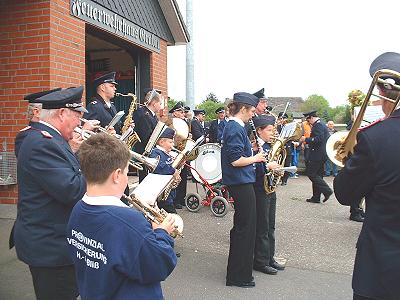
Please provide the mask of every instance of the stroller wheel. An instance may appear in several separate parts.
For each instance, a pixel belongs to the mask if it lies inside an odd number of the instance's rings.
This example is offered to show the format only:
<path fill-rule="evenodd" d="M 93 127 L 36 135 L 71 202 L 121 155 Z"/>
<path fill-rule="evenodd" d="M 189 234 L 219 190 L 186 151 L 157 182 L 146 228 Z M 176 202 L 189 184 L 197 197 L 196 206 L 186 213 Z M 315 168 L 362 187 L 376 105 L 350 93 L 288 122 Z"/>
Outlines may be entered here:
<path fill-rule="evenodd" d="M 185 196 L 185 204 L 188 210 L 192 212 L 197 212 L 201 207 L 201 196 L 196 193 L 190 193 Z"/>
<path fill-rule="evenodd" d="M 228 203 L 226 199 L 220 196 L 215 196 L 211 201 L 211 203 L 210 208 L 213 214 L 218 217 L 222 217 L 226 215 L 228 210 Z"/>

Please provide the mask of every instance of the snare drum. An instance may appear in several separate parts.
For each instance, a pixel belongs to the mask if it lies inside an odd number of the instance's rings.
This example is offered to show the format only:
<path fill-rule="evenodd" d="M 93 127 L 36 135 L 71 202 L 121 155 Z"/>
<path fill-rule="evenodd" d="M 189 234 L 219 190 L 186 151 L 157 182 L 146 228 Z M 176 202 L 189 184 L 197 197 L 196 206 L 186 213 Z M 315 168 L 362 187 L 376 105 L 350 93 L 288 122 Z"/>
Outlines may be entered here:
<path fill-rule="evenodd" d="M 197 171 L 191 170 L 193 176 L 198 182 L 202 182 L 197 172 L 210 184 L 213 184 L 217 182 L 222 179 L 221 156 L 221 145 L 213 143 L 208 143 L 198 147 L 198 154 L 197 158 L 190 163 L 191 167 Z"/>

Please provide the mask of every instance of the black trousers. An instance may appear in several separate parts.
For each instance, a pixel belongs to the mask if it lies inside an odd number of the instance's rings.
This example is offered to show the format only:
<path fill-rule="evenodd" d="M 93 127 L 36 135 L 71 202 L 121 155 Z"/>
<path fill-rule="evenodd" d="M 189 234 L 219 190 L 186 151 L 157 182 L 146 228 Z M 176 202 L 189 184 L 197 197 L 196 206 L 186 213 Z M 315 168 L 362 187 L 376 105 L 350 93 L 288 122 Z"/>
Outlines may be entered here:
<path fill-rule="evenodd" d="M 250 282 L 252 278 L 253 260 L 256 226 L 256 199 L 252 183 L 246 184 L 228 186 L 228 190 L 234 200 L 235 205 L 235 209 L 233 221 L 233 227 L 230 232 L 230 245 L 226 281 L 246 282 Z"/>
<path fill-rule="evenodd" d="M 39 300 L 69 300 L 76 299 L 79 295 L 76 281 L 74 265 L 69 266 L 53 267 L 37 267 L 29 266 L 33 281 L 34 288 L 36 297 Z"/>
<path fill-rule="evenodd" d="M 358 203 L 352 203 L 350 206 L 350 214 L 352 215 L 357 214 L 361 214 L 363 213 L 363 209 L 361 205 L 363 200 L 362 198 Z"/>
<path fill-rule="evenodd" d="M 312 198 L 319 201 L 320 199 L 321 194 L 325 194 L 324 195 L 332 193 L 332 190 L 324 180 L 323 178 L 324 170 L 324 166 L 325 160 L 320 160 L 322 161 L 310 161 L 306 162 L 306 170 L 308 178 L 311 180 L 312 184 L 313 195 Z"/>
<path fill-rule="evenodd" d="M 181 171 L 180 175 L 181 179 L 181 181 L 176 189 L 176 196 L 174 200 L 174 204 L 180 204 L 184 206 L 185 205 L 185 201 L 184 199 L 186 195 L 187 189 L 187 181 L 188 167 L 184 167 Z"/>
<path fill-rule="evenodd" d="M 276 193 L 266 194 L 265 191 L 261 191 L 255 190 L 256 200 L 256 233 L 254 253 L 254 266 L 265 266 L 270 264 L 273 260 L 275 252 L 275 230 L 276 208 Z"/>
<path fill-rule="evenodd" d="M 353 300 L 374 300 L 374 298 L 371 298 L 362 296 L 355 294 L 353 294 Z"/>

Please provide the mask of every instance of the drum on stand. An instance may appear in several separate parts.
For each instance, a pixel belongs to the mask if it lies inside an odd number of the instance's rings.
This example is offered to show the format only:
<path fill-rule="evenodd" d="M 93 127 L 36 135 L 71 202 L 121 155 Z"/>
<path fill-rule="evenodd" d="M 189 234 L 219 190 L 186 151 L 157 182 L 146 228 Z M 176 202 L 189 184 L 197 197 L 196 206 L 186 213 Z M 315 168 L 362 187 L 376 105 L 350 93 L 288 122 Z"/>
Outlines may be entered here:
<path fill-rule="evenodd" d="M 221 156 L 221 145 L 213 143 L 208 143 L 202 145 L 198 147 L 198 154 L 197 158 L 193 160 L 189 165 L 197 171 L 191 170 L 193 176 L 197 181 L 201 183 L 202 181 L 198 174 L 198 173 L 210 184 L 214 184 L 222 179 Z"/>

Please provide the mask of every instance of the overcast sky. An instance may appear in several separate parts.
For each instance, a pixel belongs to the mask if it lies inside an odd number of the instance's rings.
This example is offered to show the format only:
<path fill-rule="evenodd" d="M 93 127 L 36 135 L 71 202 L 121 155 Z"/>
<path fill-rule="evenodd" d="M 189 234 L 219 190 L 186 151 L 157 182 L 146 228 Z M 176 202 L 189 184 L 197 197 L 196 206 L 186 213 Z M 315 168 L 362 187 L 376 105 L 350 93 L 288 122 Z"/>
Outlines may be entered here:
<path fill-rule="evenodd" d="M 372 60 L 380 54 L 389 51 L 400 52 L 400 40 L 397 36 L 400 28 L 398 24 L 400 1 L 392 0 L 377 1 L 367 0 L 273 0 L 193 0 L 193 36 L 195 63 L 195 103 L 199 103 L 212 91 L 221 101 L 239 91 L 254 92 L 264 87 L 268 97 L 297 96 L 305 99 L 312 94 L 322 95 L 334 106 L 346 103 L 348 93 L 354 89 L 361 89 L 366 93 L 371 81 L 368 70 Z M 185 84 L 185 72 L 186 53 L 185 46 L 168 47 L 168 93 L 170 97 L 179 100 L 185 100 L 186 89 Z M 186 20 L 186 0 L 177 0 L 182 14 Z"/>

